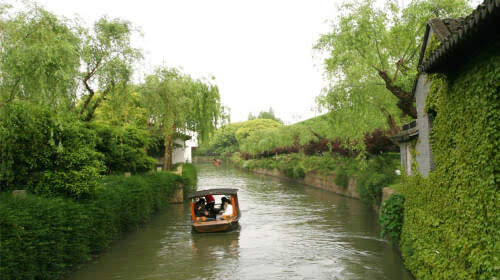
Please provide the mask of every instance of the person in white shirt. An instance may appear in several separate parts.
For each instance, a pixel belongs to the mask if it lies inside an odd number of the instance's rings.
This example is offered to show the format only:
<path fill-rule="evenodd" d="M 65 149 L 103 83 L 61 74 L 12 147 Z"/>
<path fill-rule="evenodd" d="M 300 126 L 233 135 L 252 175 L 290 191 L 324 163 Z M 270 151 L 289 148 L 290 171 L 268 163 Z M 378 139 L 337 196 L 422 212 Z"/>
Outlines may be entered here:
<path fill-rule="evenodd" d="M 225 209 L 223 215 L 232 215 L 233 213 L 233 208 L 229 201 L 229 200 L 225 202 L 225 207 L 224 207 Z"/>
<path fill-rule="evenodd" d="M 232 215 L 233 213 L 233 208 L 231 204 L 230 205 L 230 200 L 225 197 L 224 196 L 221 200 L 222 203 L 220 212 L 222 212 L 221 216 L 220 217 L 222 220 L 222 216 L 227 215 Z"/>

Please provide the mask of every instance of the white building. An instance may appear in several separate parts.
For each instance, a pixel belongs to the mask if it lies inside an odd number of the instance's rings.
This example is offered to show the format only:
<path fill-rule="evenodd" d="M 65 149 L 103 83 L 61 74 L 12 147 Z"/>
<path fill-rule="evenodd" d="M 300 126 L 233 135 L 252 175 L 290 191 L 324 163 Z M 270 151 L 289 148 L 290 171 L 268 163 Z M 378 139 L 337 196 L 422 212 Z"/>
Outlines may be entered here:
<path fill-rule="evenodd" d="M 187 137 L 177 137 L 174 142 L 176 147 L 172 150 L 172 164 L 179 163 L 192 163 L 192 148 L 198 146 L 197 137 L 196 132 L 187 132 L 183 136 Z"/>

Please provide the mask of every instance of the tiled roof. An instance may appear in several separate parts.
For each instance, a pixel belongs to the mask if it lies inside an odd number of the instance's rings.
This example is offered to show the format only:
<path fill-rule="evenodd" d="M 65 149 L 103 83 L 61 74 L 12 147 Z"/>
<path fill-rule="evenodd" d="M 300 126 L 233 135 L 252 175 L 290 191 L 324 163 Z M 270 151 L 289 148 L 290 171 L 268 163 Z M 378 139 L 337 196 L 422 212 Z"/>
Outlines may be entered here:
<path fill-rule="evenodd" d="M 462 27 L 464 20 L 463 18 L 459 18 L 453 19 L 450 18 L 441 20 L 441 19 L 436 18 L 430 20 L 429 23 L 431 25 L 434 32 L 438 40 L 442 42 L 446 40 L 449 35 L 453 33 L 458 31 L 458 29 Z"/>
<path fill-rule="evenodd" d="M 441 43 L 430 55 L 428 58 L 419 65 L 419 72 L 425 72 L 429 73 L 438 71 L 450 61 L 457 62 L 457 58 L 465 55 L 482 42 L 488 41 L 488 38 L 494 38 L 498 39 L 500 36 L 500 0 L 484 0 L 472 13 L 465 18 L 451 19 L 440 20 L 436 19 L 429 22 Z"/>

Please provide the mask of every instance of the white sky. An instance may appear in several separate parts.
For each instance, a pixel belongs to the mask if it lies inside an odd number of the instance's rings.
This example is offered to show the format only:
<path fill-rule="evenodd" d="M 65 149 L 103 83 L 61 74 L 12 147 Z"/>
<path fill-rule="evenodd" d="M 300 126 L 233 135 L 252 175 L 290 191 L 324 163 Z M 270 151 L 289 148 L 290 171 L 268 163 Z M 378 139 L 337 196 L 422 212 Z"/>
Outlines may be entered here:
<path fill-rule="evenodd" d="M 334 19 L 337 0 L 174 0 L 159 1 L 145 0 L 140 1 L 98 0 L 77 1 L 73 0 L 37 0 L 37 2 L 50 11 L 68 18 L 73 18 L 77 15 L 89 26 L 102 15 L 128 20 L 141 30 L 144 36 L 134 38 L 134 45 L 144 50 L 145 58 L 139 67 L 139 76 L 149 73 L 158 65 L 181 67 L 187 73 L 195 77 L 214 75 L 221 94 L 222 103 L 231 109 L 231 122 L 246 120 L 249 112 L 256 113 L 273 108 L 277 117 L 281 118 L 288 123 L 294 122 L 315 116 L 315 98 L 320 92 L 325 83 L 322 78 L 321 60 L 317 57 L 313 59 L 314 52 L 312 47 L 321 34 L 329 31 L 329 24 L 325 21 Z"/>

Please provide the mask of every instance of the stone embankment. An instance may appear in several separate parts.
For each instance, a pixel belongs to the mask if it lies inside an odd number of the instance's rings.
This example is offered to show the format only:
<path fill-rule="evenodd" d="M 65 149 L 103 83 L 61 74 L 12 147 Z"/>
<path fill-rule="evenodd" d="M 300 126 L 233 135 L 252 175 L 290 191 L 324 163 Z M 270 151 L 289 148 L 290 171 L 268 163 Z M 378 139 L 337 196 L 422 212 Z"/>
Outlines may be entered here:
<path fill-rule="evenodd" d="M 353 178 L 349 179 L 348 187 L 339 186 L 334 183 L 335 179 L 335 174 L 331 173 L 325 174 L 314 172 L 310 172 L 306 173 L 304 178 L 298 179 L 292 179 L 288 177 L 282 172 L 277 169 L 272 170 L 261 168 L 253 168 L 248 171 L 258 174 L 266 175 L 294 181 L 300 183 L 310 186 L 322 189 L 342 195 L 356 199 L 360 199 L 359 195 L 356 191 L 356 182 Z M 396 193 L 396 191 L 385 186 L 382 193 L 382 201 L 388 198 L 391 194 Z M 374 210 L 379 211 L 379 206 L 373 205 Z"/>

